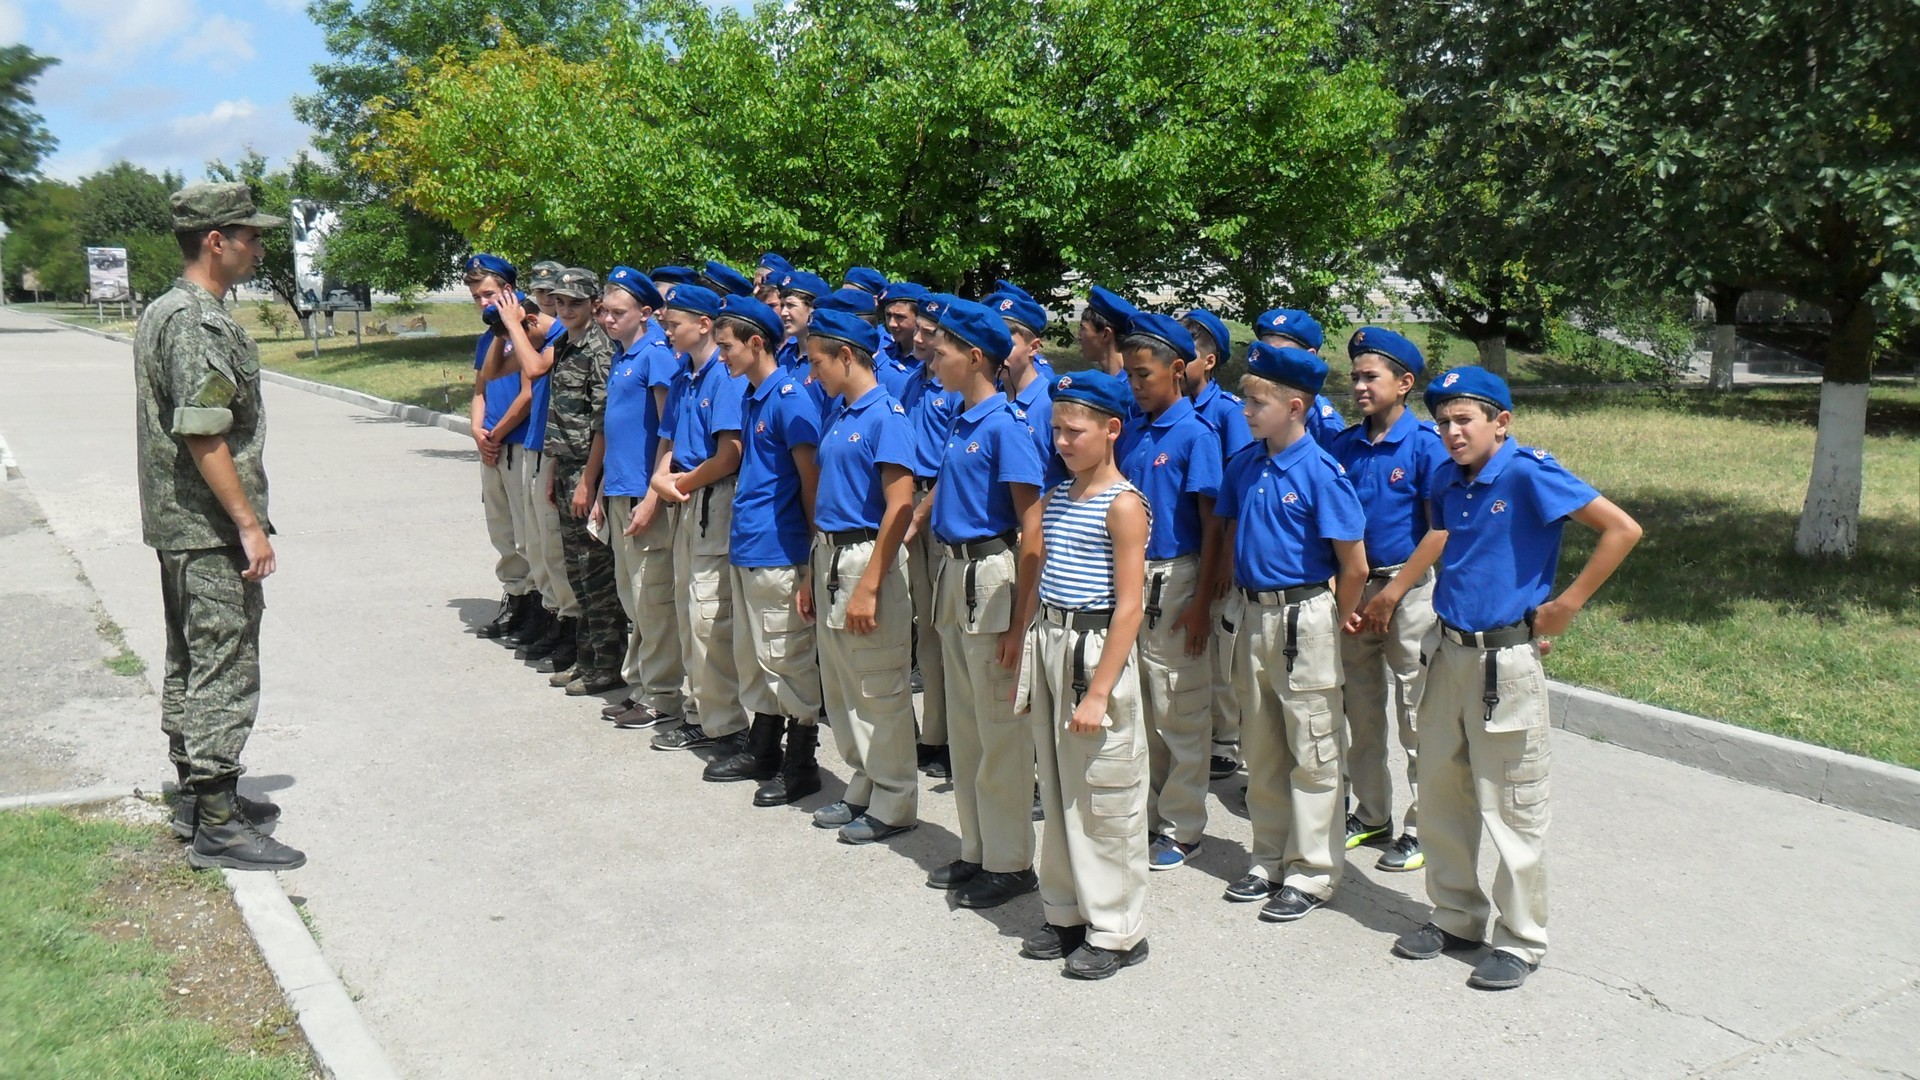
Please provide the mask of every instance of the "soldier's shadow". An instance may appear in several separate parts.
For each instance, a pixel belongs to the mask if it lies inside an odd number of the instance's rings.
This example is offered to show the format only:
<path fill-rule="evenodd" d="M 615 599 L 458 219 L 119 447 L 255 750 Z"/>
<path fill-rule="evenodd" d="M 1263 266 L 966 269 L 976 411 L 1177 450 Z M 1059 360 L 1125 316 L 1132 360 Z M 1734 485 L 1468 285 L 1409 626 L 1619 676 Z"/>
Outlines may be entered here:
<path fill-rule="evenodd" d="M 498 611 L 501 602 L 497 599 L 469 598 L 449 599 L 446 603 L 447 608 L 454 609 L 464 626 L 469 630 L 476 629 L 490 622 Z"/>

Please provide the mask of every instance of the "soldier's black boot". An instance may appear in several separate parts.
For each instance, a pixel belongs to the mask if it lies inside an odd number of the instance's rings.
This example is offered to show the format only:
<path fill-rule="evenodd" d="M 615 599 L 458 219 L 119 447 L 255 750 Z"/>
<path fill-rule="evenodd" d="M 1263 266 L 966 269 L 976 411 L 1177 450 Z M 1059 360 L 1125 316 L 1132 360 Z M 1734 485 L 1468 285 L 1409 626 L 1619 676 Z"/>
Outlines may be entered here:
<path fill-rule="evenodd" d="M 711 761 L 702 772 L 704 781 L 727 782 L 748 780 L 769 781 L 778 774 L 782 763 L 781 736 L 784 718 L 773 714 L 755 713 L 744 746 L 737 753 Z"/>
<path fill-rule="evenodd" d="M 551 632 L 556 617 L 541 604 L 535 601 L 526 619 L 519 628 L 507 635 L 504 642 L 515 647 L 517 657 L 527 659 L 532 656 L 531 650 Z"/>
<path fill-rule="evenodd" d="M 476 632 L 477 636 L 486 639 L 495 639 L 505 637 L 518 627 L 527 616 L 529 593 L 505 598 L 497 615 L 492 621 L 480 627 Z"/>
<path fill-rule="evenodd" d="M 197 824 L 193 840 L 187 851 L 188 862 L 197 869 L 220 867 L 241 870 L 290 870 L 305 865 L 305 854 L 267 836 L 239 813 L 234 778 L 227 778 L 197 788 Z"/>
<path fill-rule="evenodd" d="M 821 783 L 816 757 L 819 728 L 813 724 L 802 724 L 795 719 L 787 722 L 786 747 L 778 773 L 757 789 L 753 801 L 755 806 L 769 807 L 789 804 L 821 790 Z"/>
<path fill-rule="evenodd" d="M 555 673 L 567 671 L 575 666 L 580 656 L 579 640 L 581 621 L 578 617 L 563 617 L 556 621 L 560 628 L 552 649 L 540 658 L 536 666 L 538 671 Z M 565 680 L 558 685 L 565 686 Z"/>
<path fill-rule="evenodd" d="M 187 766 L 175 763 L 179 781 L 174 800 L 171 830 L 181 840 L 190 841 L 194 838 L 198 815 L 197 810 L 198 800 L 189 783 Z M 268 800 L 253 800 L 235 793 L 236 804 L 241 814 L 258 828 L 270 832 L 271 826 L 281 816 L 281 807 Z"/>

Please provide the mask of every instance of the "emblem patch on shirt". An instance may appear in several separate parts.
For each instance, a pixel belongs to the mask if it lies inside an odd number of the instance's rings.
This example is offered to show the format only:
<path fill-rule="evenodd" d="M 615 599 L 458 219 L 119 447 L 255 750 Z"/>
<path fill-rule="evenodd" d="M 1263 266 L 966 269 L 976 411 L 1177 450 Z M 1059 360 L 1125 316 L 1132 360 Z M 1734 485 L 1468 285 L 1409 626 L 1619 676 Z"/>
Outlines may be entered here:
<path fill-rule="evenodd" d="M 1290 491 L 1283 495 L 1281 500 L 1283 504 L 1293 504 L 1299 501 L 1298 492 Z"/>
<path fill-rule="evenodd" d="M 1335 409 L 1329 404 L 1321 406 L 1321 414 L 1325 417 L 1330 417 L 1335 415 Z"/>
<path fill-rule="evenodd" d="M 849 434 L 848 441 L 855 443 L 861 441 L 861 433 L 857 431 Z"/>
<path fill-rule="evenodd" d="M 1170 456 L 1166 453 L 1162 451 L 1155 459 L 1153 463 L 1154 467 L 1164 466 L 1170 460 Z"/>
<path fill-rule="evenodd" d="M 977 441 L 969 444 L 966 448 L 965 453 L 976 453 L 980 449 L 980 445 Z"/>
<path fill-rule="evenodd" d="M 900 404 L 896 403 L 892 405 L 892 410 L 897 414 L 904 415 L 905 411 L 903 407 Z"/>
<path fill-rule="evenodd" d="M 793 394 L 794 390 L 792 383 L 783 383 L 780 387 L 778 393 L 783 396 Z"/>
<path fill-rule="evenodd" d="M 1533 456 L 1538 460 L 1544 460 L 1547 456 L 1547 452 L 1543 449 L 1535 449 L 1531 451 Z"/>
<path fill-rule="evenodd" d="M 700 406 L 703 410 L 711 407 L 711 398 L 700 400 Z"/>
<path fill-rule="evenodd" d="M 1489 512 L 1495 514 L 1502 513 L 1507 510 L 1507 505 L 1504 500 L 1497 500 L 1491 504 Z"/>
<path fill-rule="evenodd" d="M 1404 468 L 1397 467 L 1392 470 L 1389 479 L 1389 483 L 1397 483 L 1405 477 L 1405 472 Z"/>
<path fill-rule="evenodd" d="M 766 422 L 762 420 L 756 423 L 755 432 L 757 434 L 763 434 L 766 430 Z"/>

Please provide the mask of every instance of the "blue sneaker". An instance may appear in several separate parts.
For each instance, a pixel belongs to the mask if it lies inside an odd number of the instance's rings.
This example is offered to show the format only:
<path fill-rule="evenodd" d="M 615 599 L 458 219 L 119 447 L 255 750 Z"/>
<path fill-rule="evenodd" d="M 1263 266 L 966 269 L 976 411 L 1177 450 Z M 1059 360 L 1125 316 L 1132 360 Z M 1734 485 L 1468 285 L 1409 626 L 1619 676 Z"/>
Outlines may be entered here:
<path fill-rule="evenodd" d="M 1156 871 L 1170 870 L 1184 865 L 1188 858 L 1197 853 L 1200 847 L 1198 843 L 1182 843 L 1167 835 L 1155 835 L 1150 842 L 1149 861 L 1150 869 Z"/>

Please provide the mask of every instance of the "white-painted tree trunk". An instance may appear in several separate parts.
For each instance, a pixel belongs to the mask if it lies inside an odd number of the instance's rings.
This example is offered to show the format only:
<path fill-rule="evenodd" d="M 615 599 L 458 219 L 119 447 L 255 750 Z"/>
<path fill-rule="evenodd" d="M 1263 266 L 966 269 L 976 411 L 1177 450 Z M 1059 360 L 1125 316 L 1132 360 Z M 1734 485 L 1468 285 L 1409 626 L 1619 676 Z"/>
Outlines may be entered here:
<path fill-rule="evenodd" d="M 1822 384 L 1818 428 L 1808 492 L 1796 534 L 1795 549 L 1801 556 L 1849 558 L 1855 553 L 1863 482 L 1863 455 L 1869 384 L 1827 381 Z"/>
<path fill-rule="evenodd" d="M 1733 384 L 1733 377 L 1738 348 L 1737 327 L 1730 323 L 1716 325 L 1714 330 L 1710 379 L 1710 389 L 1717 391 L 1731 390 Z"/>

